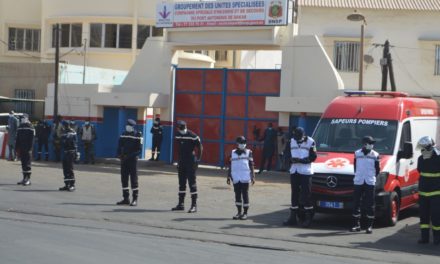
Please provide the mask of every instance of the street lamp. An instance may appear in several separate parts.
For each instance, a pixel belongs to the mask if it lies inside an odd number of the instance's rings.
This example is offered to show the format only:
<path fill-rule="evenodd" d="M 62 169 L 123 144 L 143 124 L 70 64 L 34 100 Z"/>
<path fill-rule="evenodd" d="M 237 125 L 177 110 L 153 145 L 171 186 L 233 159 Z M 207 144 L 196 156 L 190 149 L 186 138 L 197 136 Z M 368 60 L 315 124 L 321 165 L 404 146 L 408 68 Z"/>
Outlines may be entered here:
<path fill-rule="evenodd" d="M 361 27 L 360 46 L 359 65 L 359 83 L 358 90 L 363 90 L 363 66 L 364 46 L 364 30 L 366 23 L 367 25 L 365 17 L 361 14 L 356 12 L 356 9 L 355 12 L 347 16 L 347 20 L 352 21 L 358 22 L 360 21 L 362 22 Z"/>

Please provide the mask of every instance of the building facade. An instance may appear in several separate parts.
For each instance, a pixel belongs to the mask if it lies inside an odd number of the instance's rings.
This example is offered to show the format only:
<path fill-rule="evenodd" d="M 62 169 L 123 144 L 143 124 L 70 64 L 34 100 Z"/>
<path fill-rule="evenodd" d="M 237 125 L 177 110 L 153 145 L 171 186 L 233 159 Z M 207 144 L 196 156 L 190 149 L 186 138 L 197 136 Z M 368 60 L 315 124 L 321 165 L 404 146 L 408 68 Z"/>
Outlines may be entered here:
<path fill-rule="evenodd" d="M 374 58 L 364 62 L 364 90 L 381 90 L 381 66 L 380 62 L 383 54 L 383 45 L 387 39 L 390 43 L 393 67 L 397 90 L 414 94 L 439 95 L 440 79 L 440 31 L 438 27 L 440 20 L 440 1 L 421 0 L 393 1 L 364 1 L 360 0 L 348 1 L 324 0 L 299 0 L 298 35 L 316 34 L 344 82 L 346 89 L 358 90 L 360 39 L 361 22 L 348 21 L 347 16 L 356 10 L 364 16 L 366 21 L 364 53 Z"/>

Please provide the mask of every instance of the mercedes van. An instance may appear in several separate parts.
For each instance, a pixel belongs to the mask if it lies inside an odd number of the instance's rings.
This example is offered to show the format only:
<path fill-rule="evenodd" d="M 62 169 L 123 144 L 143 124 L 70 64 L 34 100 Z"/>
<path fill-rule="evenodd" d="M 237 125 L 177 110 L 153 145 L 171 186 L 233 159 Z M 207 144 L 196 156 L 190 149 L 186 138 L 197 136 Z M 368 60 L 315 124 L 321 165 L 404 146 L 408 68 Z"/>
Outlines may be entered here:
<path fill-rule="evenodd" d="M 417 159 L 420 154 L 415 148 L 419 139 L 424 136 L 430 136 L 439 143 L 439 106 L 437 101 L 430 98 L 414 97 L 402 92 L 380 92 L 354 91 L 334 99 L 328 106 L 321 118 L 313 134 L 317 147 L 317 159 L 313 165 L 314 173 L 312 180 L 312 195 L 317 212 L 332 213 L 351 212 L 352 206 L 354 167 L 354 152 L 362 147 L 361 139 L 368 134 L 376 140 L 374 148 L 380 155 L 380 173 L 377 177 L 376 186 L 376 216 L 389 225 L 395 225 L 401 211 L 416 204 L 418 200 L 418 184 Z"/>

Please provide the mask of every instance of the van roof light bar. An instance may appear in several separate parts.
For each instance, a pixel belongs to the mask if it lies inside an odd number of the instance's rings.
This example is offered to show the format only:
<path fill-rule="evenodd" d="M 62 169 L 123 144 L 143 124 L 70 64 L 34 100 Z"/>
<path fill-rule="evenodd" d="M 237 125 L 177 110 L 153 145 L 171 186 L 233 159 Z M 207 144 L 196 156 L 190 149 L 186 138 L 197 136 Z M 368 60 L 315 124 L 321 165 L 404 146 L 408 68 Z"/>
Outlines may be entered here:
<path fill-rule="evenodd" d="M 373 95 L 380 96 L 399 97 L 408 97 L 409 95 L 408 93 L 400 92 L 393 92 L 375 91 L 344 91 L 344 93 L 348 96 L 356 95 L 360 96 L 364 96 Z"/>

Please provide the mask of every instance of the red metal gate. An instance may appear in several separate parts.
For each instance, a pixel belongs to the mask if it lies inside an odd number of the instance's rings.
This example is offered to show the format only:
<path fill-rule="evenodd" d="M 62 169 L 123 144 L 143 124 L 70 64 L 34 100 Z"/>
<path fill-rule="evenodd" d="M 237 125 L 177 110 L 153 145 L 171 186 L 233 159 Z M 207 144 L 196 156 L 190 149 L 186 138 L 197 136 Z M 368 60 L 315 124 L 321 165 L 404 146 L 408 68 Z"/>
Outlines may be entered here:
<path fill-rule="evenodd" d="M 254 158 L 258 165 L 261 155 L 261 143 L 255 140 L 253 133 L 254 126 L 260 129 L 262 135 L 269 121 L 276 127 L 278 120 L 278 113 L 265 111 L 265 97 L 270 96 L 279 96 L 281 70 L 239 70 L 217 69 L 176 69 L 175 94 L 175 120 L 186 120 L 189 129 L 200 135 L 204 148 L 202 163 L 223 167 L 227 157 L 235 146 L 236 136 L 243 135 L 248 139 L 248 145 L 254 152 Z"/>

